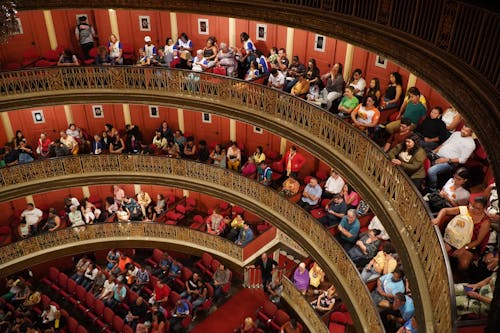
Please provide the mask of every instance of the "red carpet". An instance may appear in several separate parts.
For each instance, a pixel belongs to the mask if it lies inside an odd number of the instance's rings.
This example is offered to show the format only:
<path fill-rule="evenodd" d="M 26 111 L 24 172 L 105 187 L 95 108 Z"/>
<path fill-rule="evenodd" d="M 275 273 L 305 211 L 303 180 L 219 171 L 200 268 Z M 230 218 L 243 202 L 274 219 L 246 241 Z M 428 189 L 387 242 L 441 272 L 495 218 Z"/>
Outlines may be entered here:
<path fill-rule="evenodd" d="M 263 304 L 266 299 L 266 297 L 261 289 L 242 289 L 241 291 L 231 297 L 231 299 L 213 313 L 207 318 L 198 324 L 194 329 L 189 332 L 194 333 L 207 333 L 211 332 L 224 333 L 230 333 L 242 323 L 245 317 L 250 316 L 255 319 L 255 312 L 259 306 Z"/>

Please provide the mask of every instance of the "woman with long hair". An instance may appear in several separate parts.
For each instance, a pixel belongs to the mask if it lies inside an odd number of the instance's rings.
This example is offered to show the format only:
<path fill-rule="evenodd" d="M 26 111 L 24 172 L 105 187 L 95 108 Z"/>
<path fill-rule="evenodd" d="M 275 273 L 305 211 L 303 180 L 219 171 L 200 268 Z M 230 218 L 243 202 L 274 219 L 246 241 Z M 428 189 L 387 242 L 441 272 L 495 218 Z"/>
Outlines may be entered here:
<path fill-rule="evenodd" d="M 381 107 L 383 109 L 388 109 L 398 107 L 402 99 L 403 95 L 403 83 L 401 75 L 397 72 L 391 72 L 389 79 L 389 83 L 387 88 L 383 96 L 383 101 Z"/>
<path fill-rule="evenodd" d="M 404 142 L 391 149 L 388 154 L 393 165 L 397 165 L 402 167 L 404 171 L 408 174 L 416 186 L 420 188 L 426 176 L 424 166 L 424 162 L 426 158 L 425 150 L 419 146 L 419 137 L 414 134 L 406 138 Z"/>

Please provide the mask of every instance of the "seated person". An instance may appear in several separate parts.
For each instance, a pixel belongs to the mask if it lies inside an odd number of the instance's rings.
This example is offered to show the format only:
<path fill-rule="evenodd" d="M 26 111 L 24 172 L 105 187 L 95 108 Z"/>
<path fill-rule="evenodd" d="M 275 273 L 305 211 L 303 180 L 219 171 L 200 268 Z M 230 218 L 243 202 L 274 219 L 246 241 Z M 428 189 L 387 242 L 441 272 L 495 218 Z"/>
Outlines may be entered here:
<path fill-rule="evenodd" d="M 315 288 L 318 288 L 321 283 L 324 282 L 325 273 L 317 263 L 318 262 L 314 262 L 314 263 L 310 270 L 309 269 L 310 285 Z"/>
<path fill-rule="evenodd" d="M 310 281 L 309 272 L 307 271 L 305 263 L 301 262 L 297 268 L 296 269 L 293 276 L 294 284 L 298 291 L 305 295 L 309 287 L 310 283 Z"/>
<path fill-rule="evenodd" d="M 5 166 L 10 166 L 17 165 L 19 162 L 19 151 L 16 149 L 12 149 L 9 145 L 5 145 L 4 148 L 3 163 L 4 161 Z"/>
<path fill-rule="evenodd" d="M 250 156 L 247 161 L 243 166 L 241 169 L 241 172 L 244 177 L 255 178 L 257 167 L 254 159 L 253 156 Z"/>
<path fill-rule="evenodd" d="M 343 69 L 341 63 L 335 63 L 331 68 L 329 72 L 321 76 L 321 80 L 326 80 L 326 85 L 324 89 L 326 93 L 327 104 L 326 108 L 329 112 L 332 106 L 333 102 L 343 96 L 342 95 L 345 83 L 342 74 Z"/>
<path fill-rule="evenodd" d="M 79 146 L 76 140 L 72 136 L 68 135 L 65 131 L 61 131 L 60 134 L 60 140 L 59 138 L 60 143 L 64 145 L 68 149 L 69 153 L 74 155 L 78 154 L 79 148 Z"/>
<path fill-rule="evenodd" d="M 145 51 L 144 48 L 140 48 L 138 51 L 139 56 L 137 61 L 136 66 L 149 66 L 152 64 L 151 61 L 151 57 L 147 56 Z"/>
<path fill-rule="evenodd" d="M 252 61 L 251 63 L 250 61 L 250 66 L 248 70 L 245 75 L 244 80 L 249 81 L 253 80 L 259 77 L 260 76 L 260 72 L 258 67 L 258 63 L 256 61 Z"/>
<path fill-rule="evenodd" d="M 449 172 L 453 169 L 454 165 L 458 163 L 462 164 L 466 163 L 468 159 L 472 154 L 476 147 L 474 140 L 472 137 L 472 129 L 464 124 L 460 132 L 455 132 L 440 146 L 434 149 L 432 159 L 431 161 L 432 165 L 428 170 L 429 191 L 432 192 L 437 189 L 437 185 L 438 175 L 442 173 Z"/>
<path fill-rule="evenodd" d="M 374 96 L 367 96 L 364 101 L 364 103 L 359 104 L 351 113 L 351 118 L 354 126 L 362 130 L 369 128 L 374 128 L 378 124 L 380 116 L 380 112 L 375 106 L 376 101 Z"/>
<path fill-rule="evenodd" d="M 331 173 L 325 184 L 323 194 L 322 192 L 322 197 L 324 198 L 331 199 L 337 194 L 341 194 L 344 186 L 345 182 L 341 176 L 333 169 L 331 169 Z"/>
<path fill-rule="evenodd" d="M 163 280 L 158 279 L 153 292 L 148 302 L 152 305 L 161 305 L 159 306 L 166 304 L 171 291 L 170 287 L 162 281 Z"/>
<path fill-rule="evenodd" d="M 270 74 L 268 81 L 268 87 L 274 88 L 280 90 L 284 87 L 285 80 L 285 76 L 282 72 L 275 68 L 271 69 Z"/>
<path fill-rule="evenodd" d="M 233 48 L 228 47 L 227 43 L 220 43 L 220 48 L 216 58 L 216 66 L 220 66 L 226 69 L 226 75 L 231 77 L 237 73 L 237 62 L 235 58 L 235 54 Z"/>
<path fill-rule="evenodd" d="M 299 57 L 295 55 L 292 59 L 291 63 L 290 63 L 286 72 L 286 79 L 284 91 L 287 92 L 291 93 L 293 88 L 299 80 L 299 78 L 298 80 L 299 75 L 305 75 L 306 69 L 305 65 L 300 62 Z"/>
<path fill-rule="evenodd" d="M 225 269 L 224 265 L 223 264 L 219 264 L 219 266 L 213 274 L 212 286 L 214 287 L 214 301 L 218 301 L 222 295 L 224 286 L 230 282 L 231 273 L 229 269 Z"/>
<path fill-rule="evenodd" d="M 267 165 L 266 161 L 262 161 L 257 168 L 258 182 L 266 186 L 270 185 L 272 181 L 272 171 L 271 167 Z"/>
<path fill-rule="evenodd" d="M 246 317 L 240 327 L 234 330 L 234 332 L 241 333 L 257 333 L 258 331 L 257 325 L 252 318 L 253 317 Z"/>
<path fill-rule="evenodd" d="M 468 284 L 462 283 L 454 284 L 457 310 L 457 315 L 459 316 L 472 313 L 484 316 L 488 315 L 490 309 L 490 305 L 493 297 L 497 276 L 497 272 L 493 272 L 491 276 L 475 284 Z"/>
<path fill-rule="evenodd" d="M 347 252 L 351 247 L 353 247 L 358 237 L 360 227 L 360 223 L 357 218 L 355 209 L 349 209 L 346 214 L 341 220 L 339 226 L 338 224 L 338 229 L 339 233 L 334 236 L 344 248 Z"/>
<path fill-rule="evenodd" d="M 223 216 L 219 214 L 217 209 L 214 209 L 212 214 L 207 218 L 206 222 L 207 228 L 207 232 L 211 234 L 218 235 L 219 235 L 223 232 L 225 228 L 225 224 L 223 220 Z"/>
<path fill-rule="evenodd" d="M 227 151 L 227 157 L 228 159 L 227 163 L 228 169 L 236 171 L 238 172 L 241 161 L 241 151 L 237 144 L 237 142 L 233 141 Z"/>
<path fill-rule="evenodd" d="M 289 333 L 301 333 L 302 331 L 302 327 L 300 326 L 295 318 L 291 318 L 290 320 L 282 325 L 280 329 L 280 332 Z"/>
<path fill-rule="evenodd" d="M 450 134 L 446 129 L 446 125 L 441 119 L 443 112 L 441 107 L 438 106 L 433 108 L 428 116 L 424 120 L 416 129 L 416 132 L 419 133 L 422 138 L 420 145 L 424 148 L 430 150 L 434 149 L 442 143 L 448 138 Z"/>
<path fill-rule="evenodd" d="M 115 281 L 114 283 L 115 277 L 111 274 L 110 274 L 104 283 L 100 293 L 95 295 L 96 297 L 104 302 L 108 302 L 111 297 L 112 297 L 115 284 Z"/>
<path fill-rule="evenodd" d="M 444 111 L 441 117 L 442 121 L 445 123 L 447 131 L 451 134 L 451 133 L 455 132 L 458 126 L 462 122 L 462 118 L 461 116 L 456 109 L 450 106 L 448 109 L 444 110 Z"/>
<path fill-rule="evenodd" d="M 190 308 L 188 303 L 189 302 L 184 299 L 180 298 L 176 303 L 176 304 L 171 311 L 171 317 L 169 321 L 170 331 L 175 332 L 179 332 L 184 329 L 183 328 L 182 323 L 185 317 L 186 318 L 190 313 Z"/>
<path fill-rule="evenodd" d="M 398 145 L 389 151 L 388 155 L 393 165 L 400 166 L 411 179 L 417 188 L 420 189 L 425 178 L 424 162 L 426 158 L 425 150 L 419 146 L 418 135 L 412 134 L 404 140 L 404 142 Z"/>
<path fill-rule="evenodd" d="M 392 72 L 389 77 L 389 83 L 387 88 L 383 96 L 382 95 L 381 109 L 387 109 L 394 108 L 398 106 L 402 98 L 403 92 L 403 84 L 401 75 L 397 72 Z"/>
<path fill-rule="evenodd" d="M 432 223 L 441 227 L 445 220 L 445 216 L 456 216 L 460 215 L 464 220 L 462 223 L 468 221 L 473 223 L 472 235 L 468 234 L 463 236 L 470 237 L 470 242 L 460 248 L 455 248 L 445 240 L 445 248 L 450 257 L 456 258 L 458 262 L 458 270 L 463 271 L 467 271 L 475 256 L 477 259 L 486 245 L 490 228 L 490 221 L 485 211 L 487 200 L 483 197 L 476 197 L 473 202 L 466 206 L 461 206 L 441 209 L 436 218 L 432 219 Z"/>
<path fill-rule="evenodd" d="M 421 95 L 419 90 L 415 87 L 410 87 L 408 93 L 409 99 L 404 102 L 400 110 L 397 115 L 397 120 L 394 121 L 386 125 L 386 131 L 391 134 L 395 132 L 399 128 L 400 122 L 401 117 L 407 117 L 411 122 L 412 130 L 417 127 L 421 120 L 423 120 L 427 112 L 426 107 L 420 100 Z"/>
<path fill-rule="evenodd" d="M 79 66 L 80 64 L 78 59 L 71 49 L 65 49 L 59 59 L 57 66 Z"/>
<path fill-rule="evenodd" d="M 383 317 L 384 326 L 388 328 L 388 331 L 394 331 L 403 326 L 408 327 L 408 322 L 409 322 L 410 329 L 405 328 L 406 332 L 412 332 L 416 331 L 412 327 L 411 321 L 414 315 L 414 305 L 413 301 L 411 297 L 401 292 L 395 294 L 394 301 L 392 307 L 388 312 L 384 319 Z"/>
<path fill-rule="evenodd" d="M 448 180 L 440 191 L 436 191 L 428 194 L 424 198 L 428 203 L 430 209 L 433 213 L 437 213 L 442 209 L 448 207 L 455 207 L 465 205 L 469 202 L 470 192 L 464 188 L 471 176 L 469 171 L 465 168 L 462 167 L 457 170 L 453 176 L 453 177 Z"/>
<path fill-rule="evenodd" d="M 198 282 L 202 280 L 201 279 L 198 273 L 193 273 L 192 277 L 186 281 L 185 280 L 185 285 L 186 289 L 179 295 L 183 298 L 185 298 L 189 301 L 191 301 L 194 296 L 195 298 L 198 294 Z"/>
<path fill-rule="evenodd" d="M 113 60 L 108 53 L 108 51 L 106 47 L 102 45 L 98 47 L 98 51 L 96 56 L 95 59 L 95 64 L 99 66 L 103 66 L 107 65 L 107 66 L 115 64 Z"/>
<path fill-rule="evenodd" d="M 275 278 L 265 287 L 269 295 L 269 297 L 270 301 L 276 304 L 280 302 L 283 290 L 282 278 L 281 274 L 277 274 Z"/>
<path fill-rule="evenodd" d="M 49 214 L 47 220 L 47 221 L 42 230 L 50 231 L 51 232 L 56 230 L 60 228 L 61 226 L 61 220 L 57 213 L 57 212 L 54 208 L 50 208 L 49 210 Z"/>
<path fill-rule="evenodd" d="M 321 200 L 322 189 L 318 182 L 316 178 L 311 178 L 311 179 L 304 189 L 302 197 L 298 203 L 298 205 L 308 211 L 309 211 L 318 205 L 320 198 Z"/>
<path fill-rule="evenodd" d="M 365 283 L 373 279 L 377 278 L 381 275 L 387 274 L 393 272 L 397 266 L 397 262 L 394 256 L 395 251 L 393 246 L 390 242 L 383 244 L 383 249 L 377 253 L 377 255 L 366 265 L 361 273 L 361 278 Z"/>
<path fill-rule="evenodd" d="M 350 86 L 347 86 L 344 91 L 344 95 L 342 98 L 338 107 L 339 116 L 344 117 L 349 117 L 349 116 L 354 109 L 359 105 L 359 101 L 358 99 L 354 94 L 354 88 Z"/>
<path fill-rule="evenodd" d="M 360 234 L 360 238 L 352 248 L 347 252 L 350 257 L 353 261 L 357 267 L 364 267 L 376 254 L 380 244 L 380 240 L 378 237 L 381 231 L 377 229 L 373 229 L 366 232 Z"/>
<path fill-rule="evenodd" d="M 204 57 L 202 49 L 198 49 L 200 50 L 197 50 L 196 55 L 192 60 L 192 70 L 196 72 L 202 72 L 209 68 L 209 61 Z"/>
<path fill-rule="evenodd" d="M 282 187 L 280 194 L 285 195 L 283 196 L 289 197 L 294 195 L 297 194 L 300 188 L 300 184 L 297 180 L 292 177 L 289 177 L 283 182 Z"/>
<path fill-rule="evenodd" d="M 327 214 L 319 219 L 319 222 L 326 227 L 330 227 L 339 224 L 341 220 L 345 215 L 348 209 L 346 204 L 343 198 L 340 194 L 336 194 L 329 203 L 325 206 L 325 210 Z"/>
<path fill-rule="evenodd" d="M 249 225 L 245 223 L 242 228 L 241 228 L 236 241 L 235 242 L 236 245 L 245 246 L 254 239 L 254 234 L 252 230 Z"/>
<path fill-rule="evenodd" d="M 296 96 L 300 97 L 308 93 L 310 86 L 310 85 L 309 81 L 305 78 L 305 74 L 303 73 L 299 73 L 301 74 L 297 74 L 297 81 L 293 86 L 290 93 L 294 96 Z"/>
<path fill-rule="evenodd" d="M 334 306 L 335 303 L 336 289 L 332 284 L 327 290 L 321 293 L 320 294 L 317 299 L 312 302 L 311 303 L 312 307 L 317 311 L 321 313 L 324 313 L 332 310 Z"/>
<path fill-rule="evenodd" d="M 234 241 L 236 240 L 240 232 L 240 229 L 242 229 L 245 223 L 241 215 L 238 214 L 233 220 L 230 225 L 231 229 L 228 234 L 227 237 L 229 240 Z"/>
<path fill-rule="evenodd" d="M 377 287 L 371 294 L 372 299 L 375 305 L 381 308 L 386 309 L 391 307 L 395 297 L 396 293 L 405 293 L 404 272 L 398 267 L 393 273 L 389 273 L 382 276 L 377 280 Z"/>
<path fill-rule="evenodd" d="M 380 233 L 377 237 L 381 240 L 389 240 L 389 236 L 386 231 L 380 220 L 377 216 L 374 216 L 371 220 L 368 226 L 368 230 L 372 230 L 377 229 L 381 232 Z"/>
<path fill-rule="evenodd" d="M 402 117 L 399 128 L 399 130 L 392 133 L 386 142 L 384 146 L 384 151 L 387 152 L 395 147 L 399 144 L 404 142 L 405 139 L 413 133 L 411 129 L 411 121 L 407 118 Z"/>

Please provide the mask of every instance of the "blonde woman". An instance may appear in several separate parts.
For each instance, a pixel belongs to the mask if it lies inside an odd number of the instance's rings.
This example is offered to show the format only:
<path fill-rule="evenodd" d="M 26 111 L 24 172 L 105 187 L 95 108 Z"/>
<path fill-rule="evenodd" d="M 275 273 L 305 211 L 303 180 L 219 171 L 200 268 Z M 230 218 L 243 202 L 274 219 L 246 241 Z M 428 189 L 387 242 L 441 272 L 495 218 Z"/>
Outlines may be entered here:
<path fill-rule="evenodd" d="M 123 63 L 123 50 L 122 43 L 120 42 L 115 34 L 111 34 L 108 41 L 107 46 L 110 58 L 112 59 L 114 64 L 117 64 L 122 65 Z"/>

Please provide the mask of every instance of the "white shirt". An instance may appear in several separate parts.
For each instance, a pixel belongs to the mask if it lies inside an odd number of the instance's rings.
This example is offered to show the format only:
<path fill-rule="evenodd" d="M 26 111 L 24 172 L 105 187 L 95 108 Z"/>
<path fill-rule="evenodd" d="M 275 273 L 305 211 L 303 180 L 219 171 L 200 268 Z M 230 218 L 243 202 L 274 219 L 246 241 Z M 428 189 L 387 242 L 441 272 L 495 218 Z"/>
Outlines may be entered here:
<path fill-rule="evenodd" d="M 104 295 L 105 295 L 113 291 L 115 284 L 113 281 L 109 282 L 109 280 L 106 280 L 103 285 L 103 289 L 101 294 Z"/>
<path fill-rule="evenodd" d="M 377 229 L 381 231 L 381 232 L 377 237 L 383 240 L 389 240 L 389 236 L 386 231 L 384 227 L 377 216 L 374 216 L 370 222 L 368 228 L 370 230 Z"/>
<path fill-rule="evenodd" d="M 325 186 L 325 191 L 330 193 L 337 194 L 341 192 L 345 184 L 344 180 L 339 176 L 338 175 L 336 180 L 331 175 L 327 180 Z"/>
<path fill-rule="evenodd" d="M 90 271 L 90 267 L 88 267 L 85 272 L 85 277 L 93 281 L 96 277 L 98 272 L 98 268 L 96 267 L 91 270 Z"/>
<path fill-rule="evenodd" d="M 29 210 L 27 209 L 22 212 L 21 217 L 24 217 L 26 221 L 27 225 L 32 226 L 32 225 L 36 225 L 39 221 L 39 218 L 43 216 L 43 212 L 39 209 L 37 208 L 33 208 L 35 209 Z"/>
<path fill-rule="evenodd" d="M 450 137 L 446 140 L 440 148 L 438 154 L 440 157 L 453 159 L 458 157 L 459 163 L 463 164 L 466 163 L 468 159 L 476 148 L 474 140 L 471 136 L 466 137 L 462 137 L 461 132 L 457 130 L 457 132 L 452 133 Z"/>
<path fill-rule="evenodd" d="M 278 74 L 275 78 L 275 76 L 271 74 L 269 77 L 269 82 L 271 87 L 274 87 L 283 86 L 285 81 L 285 75 L 280 71 L 278 71 Z"/>
<path fill-rule="evenodd" d="M 43 311 L 43 314 L 42 312 L 41 316 L 44 320 L 44 322 L 50 322 L 55 320 L 55 314 L 57 311 L 57 310 L 56 306 L 52 305 L 50 305 L 50 310 L 48 311 Z"/>
<path fill-rule="evenodd" d="M 450 178 L 443 187 L 442 190 L 447 193 L 450 199 L 454 202 L 459 205 L 466 205 L 468 202 L 470 195 L 469 191 L 465 190 L 463 187 L 459 187 L 454 190 L 451 189 L 452 186 L 454 186 L 454 179 Z"/>
<path fill-rule="evenodd" d="M 365 82 L 364 78 L 359 78 L 357 84 L 350 83 L 349 85 L 355 88 L 355 90 L 359 90 L 355 95 L 359 96 L 363 96 L 366 86 L 366 80 Z"/>

